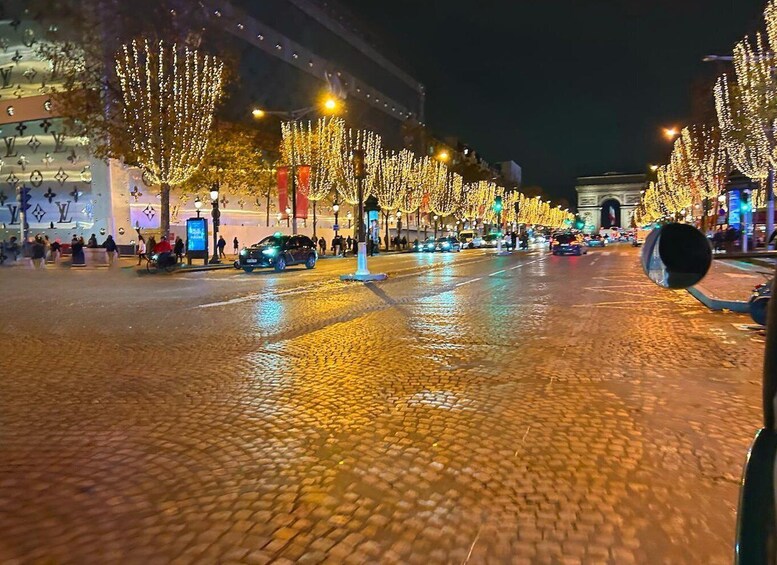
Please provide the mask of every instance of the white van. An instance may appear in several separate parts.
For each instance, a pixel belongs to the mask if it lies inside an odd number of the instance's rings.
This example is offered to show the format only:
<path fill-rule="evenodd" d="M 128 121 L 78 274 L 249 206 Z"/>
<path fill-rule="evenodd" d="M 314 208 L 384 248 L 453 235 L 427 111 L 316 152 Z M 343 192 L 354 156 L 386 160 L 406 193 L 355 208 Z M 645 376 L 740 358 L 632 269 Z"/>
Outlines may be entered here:
<path fill-rule="evenodd" d="M 483 244 L 483 239 L 476 231 L 472 230 L 464 230 L 459 232 L 459 240 L 462 244 L 462 247 L 469 248 L 480 248 Z"/>

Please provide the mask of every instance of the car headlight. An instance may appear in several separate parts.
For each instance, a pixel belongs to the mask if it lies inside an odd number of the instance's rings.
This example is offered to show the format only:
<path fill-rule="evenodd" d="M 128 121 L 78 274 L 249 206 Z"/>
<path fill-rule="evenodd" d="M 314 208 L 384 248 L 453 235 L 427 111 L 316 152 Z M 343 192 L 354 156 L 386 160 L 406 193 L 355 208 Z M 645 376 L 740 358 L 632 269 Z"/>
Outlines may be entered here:
<path fill-rule="evenodd" d="M 248 254 L 247 249 L 246 250 L 245 248 L 241 250 L 240 253 L 241 256 L 246 256 Z"/>
<path fill-rule="evenodd" d="M 277 251 L 275 248 L 269 248 L 262 250 L 262 254 L 268 256 L 272 256 L 276 255 Z"/>
<path fill-rule="evenodd" d="M 159 254 L 155 253 L 151 255 L 152 260 L 158 260 Z"/>

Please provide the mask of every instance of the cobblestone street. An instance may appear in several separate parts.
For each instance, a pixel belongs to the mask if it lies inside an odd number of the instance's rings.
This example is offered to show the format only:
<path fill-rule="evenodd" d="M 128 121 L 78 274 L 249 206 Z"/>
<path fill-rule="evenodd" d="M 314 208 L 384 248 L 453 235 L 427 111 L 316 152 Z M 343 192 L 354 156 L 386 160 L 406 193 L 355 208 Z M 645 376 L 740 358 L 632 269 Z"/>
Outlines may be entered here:
<path fill-rule="evenodd" d="M 0 563 L 614 563 L 731 563 L 739 476 L 750 441 L 760 423 L 760 378 L 763 338 L 744 315 L 708 311 L 685 291 L 662 291 L 643 276 L 634 248 L 614 246 L 579 257 L 553 257 L 538 251 L 501 257 L 478 251 L 450 254 L 382 256 L 370 261 L 371 270 L 389 272 L 389 281 L 368 285 L 341 283 L 336 275 L 354 270 L 351 260 L 324 260 L 312 271 L 294 268 L 283 274 L 227 270 L 175 275 L 140 276 L 127 269 L 85 271 L 5 269 L 0 276 L 5 295 L 0 335 Z"/>

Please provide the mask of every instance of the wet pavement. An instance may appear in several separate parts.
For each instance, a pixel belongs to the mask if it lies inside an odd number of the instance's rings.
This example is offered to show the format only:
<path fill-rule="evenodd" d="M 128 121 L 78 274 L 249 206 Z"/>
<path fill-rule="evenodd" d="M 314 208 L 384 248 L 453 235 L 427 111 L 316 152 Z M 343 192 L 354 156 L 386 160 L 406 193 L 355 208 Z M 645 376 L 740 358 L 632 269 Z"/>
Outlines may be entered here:
<path fill-rule="evenodd" d="M 402 255 L 377 257 L 370 267 L 392 275 L 386 283 L 341 283 L 336 276 L 353 269 L 354 260 L 323 260 L 315 270 L 293 269 L 286 273 L 217 271 L 178 275 L 139 276 L 130 271 L 6 270 L 0 274 L 4 297 L 0 339 L 0 563 L 730 563 L 739 478 L 749 441 L 758 426 L 762 336 L 749 328 L 746 315 L 710 312 L 684 291 L 661 291 L 641 275 L 635 249 L 614 246 L 579 257 L 553 257 L 536 252 L 500 257 L 476 250 L 453 255 Z"/>

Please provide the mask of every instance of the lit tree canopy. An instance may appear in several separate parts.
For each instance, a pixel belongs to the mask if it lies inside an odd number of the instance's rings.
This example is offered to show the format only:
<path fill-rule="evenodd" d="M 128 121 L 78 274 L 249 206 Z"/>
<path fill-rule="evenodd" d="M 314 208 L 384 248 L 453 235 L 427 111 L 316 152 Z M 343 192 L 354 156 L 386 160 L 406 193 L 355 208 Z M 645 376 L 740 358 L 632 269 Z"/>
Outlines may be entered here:
<path fill-rule="evenodd" d="M 116 71 L 124 103 L 124 116 L 135 158 L 151 182 L 160 184 L 162 195 L 160 219 L 163 234 L 169 233 L 169 187 L 181 184 L 191 177 L 200 165 L 206 150 L 215 107 L 221 93 L 222 62 L 188 48 L 179 51 L 174 44 L 168 47 L 161 41 L 157 44 L 134 41 L 124 46 L 116 58 Z"/>

